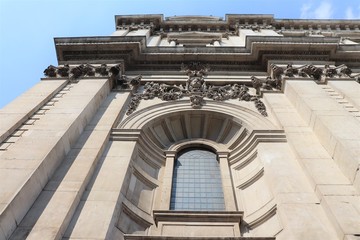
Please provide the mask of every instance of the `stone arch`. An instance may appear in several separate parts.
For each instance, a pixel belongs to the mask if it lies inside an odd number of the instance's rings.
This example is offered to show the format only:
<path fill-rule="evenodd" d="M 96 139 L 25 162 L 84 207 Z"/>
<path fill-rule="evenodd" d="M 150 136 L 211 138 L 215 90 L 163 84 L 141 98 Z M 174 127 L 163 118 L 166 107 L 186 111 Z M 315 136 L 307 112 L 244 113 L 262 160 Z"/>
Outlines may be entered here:
<path fill-rule="evenodd" d="M 247 107 L 231 103 L 231 101 L 226 102 L 214 101 L 209 101 L 200 109 L 193 109 L 187 100 L 177 100 L 179 101 L 164 102 L 141 109 L 133 113 L 118 124 L 117 128 L 124 129 L 140 129 L 158 118 L 171 114 L 182 112 L 196 113 L 207 112 L 212 112 L 227 116 L 242 124 L 245 127 L 250 130 L 255 129 L 276 129 L 276 126 L 267 118 L 258 113 L 250 102 Z"/>
<path fill-rule="evenodd" d="M 168 181 L 172 177 L 173 165 L 176 154 L 183 149 L 192 146 L 205 146 L 217 153 L 222 165 L 222 176 L 228 177 L 223 186 L 228 188 L 225 192 L 225 202 L 233 201 L 226 207 L 226 211 L 241 211 L 245 209 L 241 205 L 244 195 L 238 192 L 260 187 L 269 191 L 264 175 L 264 168 L 261 162 L 257 157 L 257 145 L 262 142 L 286 142 L 284 132 L 276 127 L 269 119 L 263 116 L 249 106 L 239 105 L 229 102 L 221 102 L 209 101 L 200 109 L 193 109 L 185 99 L 171 102 L 163 102 L 138 110 L 122 120 L 117 126 L 113 133 L 113 139 L 122 139 L 137 140 L 137 152 L 133 158 L 134 166 L 139 168 L 143 165 L 152 166 L 162 173 L 150 178 L 146 168 L 135 171 L 130 178 L 147 185 L 146 191 L 151 192 L 151 200 L 143 199 L 139 202 L 149 201 L 154 205 L 151 209 L 147 209 L 149 214 L 145 219 L 151 219 L 151 212 L 169 210 L 171 185 Z M 273 221 L 276 214 L 276 203 L 269 194 L 270 198 L 259 204 L 257 208 L 250 213 L 252 217 L 244 220 L 249 222 L 250 228 L 255 228 L 259 226 L 266 227 L 267 222 Z M 250 176 L 245 180 L 237 177 L 250 172 Z M 129 209 L 136 209 L 136 204 L 128 201 Z M 132 210 L 133 218 L 145 218 Z M 155 225 L 147 227 L 155 231 Z M 229 172 L 223 172 L 224 168 Z M 141 220 L 145 223 L 150 221 Z M 138 212 L 144 211 L 141 208 Z M 129 214 L 125 211 L 124 215 Z M 143 222 L 142 226 L 147 225 Z"/>
<path fill-rule="evenodd" d="M 213 141 L 206 139 L 201 139 L 187 140 L 188 139 L 175 143 L 169 147 L 169 151 L 173 151 L 178 152 L 182 151 L 184 149 L 194 147 L 198 147 L 208 149 L 211 151 L 215 152 L 226 151 L 226 147 L 222 144 L 217 143 Z"/>
<path fill-rule="evenodd" d="M 275 133 L 281 130 L 276 127 L 270 120 L 247 106 L 241 106 L 231 103 L 210 101 L 200 109 L 194 109 L 184 100 L 173 102 L 163 102 L 135 112 L 121 121 L 117 127 L 117 131 L 139 131 L 147 140 L 151 140 L 160 151 L 169 150 L 170 146 L 179 142 L 191 140 L 207 140 L 222 144 L 224 149 L 234 149 L 243 138 L 250 135 L 255 132 Z"/>

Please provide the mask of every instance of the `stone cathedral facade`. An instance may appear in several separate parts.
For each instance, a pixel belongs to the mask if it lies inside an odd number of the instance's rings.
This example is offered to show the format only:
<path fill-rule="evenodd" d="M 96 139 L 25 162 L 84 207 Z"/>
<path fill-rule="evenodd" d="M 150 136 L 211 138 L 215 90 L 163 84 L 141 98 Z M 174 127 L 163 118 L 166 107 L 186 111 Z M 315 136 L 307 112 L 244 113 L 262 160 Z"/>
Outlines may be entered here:
<path fill-rule="evenodd" d="M 124 239 L 128 240 L 203 239 L 301 240 L 305 239 L 360 240 L 360 20 L 294 20 L 276 19 L 271 15 L 230 15 L 224 18 L 189 16 L 165 18 L 161 15 L 132 15 L 115 17 L 116 30 L 111 36 L 55 38 L 58 65 L 47 67 L 40 82 L 0 111 L 0 239 Z"/>

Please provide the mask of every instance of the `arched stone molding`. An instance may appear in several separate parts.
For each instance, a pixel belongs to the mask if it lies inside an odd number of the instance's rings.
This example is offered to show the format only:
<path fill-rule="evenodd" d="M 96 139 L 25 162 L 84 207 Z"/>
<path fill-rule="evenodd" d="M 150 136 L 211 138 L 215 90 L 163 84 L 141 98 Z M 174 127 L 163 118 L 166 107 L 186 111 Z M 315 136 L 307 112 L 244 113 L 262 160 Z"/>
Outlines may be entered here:
<path fill-rule="evenodd" d="M 145 109 L 140 110 L 135 112 L 120 123 L 117 128 L 113 130 L 112 138 L 125 139 L 139 139 L 146 147 L 151 152 L 155 152 L 154 157 L 160 160 L 164 150 L 171 150 L 172 146 L 182 142 L 189 143 L 189 140 L 194 141 L 204 141 L 208 140 L 215 143 L 230 153 L 229 159 L 232 164 L 246 158 L 249 153 L 254 150 L 259 142 L 285 141 L 284 131 L 279 129 L 269 120 L 251 109 L 231 103 L 223 102 L 210 102 L 201 109 L 192 109 L 186 102 L 177 101 L 157 104 Z"/>
<path fill-rule="evenodd" d="M 248 233 L 257 228 L 262 229 L 272 222 L 277 221 L 276 212 L 276 203 L 266 182 L 264 167 L 257 156 L 257 145 L 262 142 L 282 142 L 286 141 L 283 130 L 279 129 L 269 120 L 247 105 L 240 105 L 230 102 L 223 102 L 209 101 L 200 109 L 194 109 L 184 100 L 168 102 L 162 102 L 136 111 L 121 121 L 112 132 L 112 139 L 122 141 L 126 140 L 138 142 L 139 157 L 142 161 L 151 163 L 159 169 L 158 178 L 152 181 L 160 184 L 154 190 L 152 212 L 156 211 L 160 213 L 169 211 L 174 163 L 177 155 L 181 150 L 192 147 L 201 147 L 210 149 L 217 154 L 220 166 L 226 211 L 231 212 L 237 211 L 243 215 L 242 226 Z M 248 199 L 246 193 L 252 194 L 258 188 L 265 189 L 269 197 L 266 201 L 258 201 L 254 198 Z M 146 230 L 150 235 L 161 234 L 161 229 L 153 225 Z M 256 207 L 252 208 L 245 204 L 252 201 L 256 201 Z M 147 177 L 146 173 L 139 172 L 143 176 Z"/>
<path fill-rule="evenodd" d="M 189 140 L 183 140 L 178 142 L 174 144 L 169 147 L 169 151 L 178 152 L 186 148 L 195 147 L 200 147 L 209 149 L 216 153 L 221 152 L 226 152 L 227 150 L 226 146 L 223 144 L 219 143 L 206 139 L 191 139 Z"/>
<path fill-rule="evenodd" d="M 162 116 L 172 116 L 168 114 L 175 114 L 181 112 L 189 112 L 193 113 L 200 112 L 212 112 L 227 116 L 250 130 L 257 129 L 264 129 L 268 130 L 272 129 L 276 129 L 276 126 L 267 118 L 258 113 L 258 111 L 249 106 L 242 106 L 229 102 L 207 101 L 201 109 L 194 109 L 189 106 L 188 100 L 178 100 L 176 101 L 164 102 L 147 107 L 148 108 L 141 109 L 133 113 L 121 121 L 117 127 L 121 129 L 140 129 L 158 118 Z"/>

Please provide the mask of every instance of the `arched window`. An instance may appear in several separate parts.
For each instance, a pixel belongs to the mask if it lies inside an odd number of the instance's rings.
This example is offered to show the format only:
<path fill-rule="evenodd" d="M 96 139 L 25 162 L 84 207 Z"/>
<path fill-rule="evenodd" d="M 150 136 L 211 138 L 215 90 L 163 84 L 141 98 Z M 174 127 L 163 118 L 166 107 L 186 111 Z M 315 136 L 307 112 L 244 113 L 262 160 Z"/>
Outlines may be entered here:
<path fill-rule="evenodd" d="M 171 197 L 170 206 L 170 210 L 206 211 L 216 211 L 225 210 L 224 197 L 222 186 L 220 170 L 216 154 L 210 151 L 203 149 L 191 148 L 181 152 L 175 162 L 174 167 Z"/>

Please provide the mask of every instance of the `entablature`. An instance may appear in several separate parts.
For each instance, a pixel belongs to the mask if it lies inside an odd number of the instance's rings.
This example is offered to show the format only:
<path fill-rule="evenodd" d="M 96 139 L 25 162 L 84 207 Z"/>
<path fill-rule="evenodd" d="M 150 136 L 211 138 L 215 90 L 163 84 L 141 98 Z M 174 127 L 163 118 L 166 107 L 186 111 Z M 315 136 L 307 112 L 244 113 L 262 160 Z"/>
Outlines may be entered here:
<path fill-rule="evenodd" d="M 224 18 L 209 16 L 178 16 L 165 18 L 160 14 L 147 14 L 145 15 L 120 15 L 115 17 L 117 31 L 112 36 L 104 37 L 89 37 L 55 38 L 55 43 L 59 64 L 80 64 L 85 62 L 92 64 L 107 64 L 116 63 L 123 59 L 127 68 L 153 70 L 176 70 L 172 67 L 184 62 L 197 61 L 212 63 L 214 69 L 221 71 L 254 70 L 252 71 L 265 70 L 269 60 L 335 61 L 337 65 L 345 64 L 352 68 L 360 66 L 359 58 L 360 46 L 359 42 L 360 38 L 360 20 L 312 20 L 290 19 L 275 19 L 273 15 L 239 14 L 228 14 Z"/>
<path fill-rule="evenodd" d="M 261 28 L 270 28 L 276 30 L 308 30 L 347 31 L 352 30 L 359 31 L 360 24 L 360 20 L 322 20 L 290 19 L 275 19 L 273 14 L 226 14 L 224 20 L 222 17 L 208 16 L 177 16 L 164 18 L 162 14 L 147 14 L 143 15 L 119 15 L 115 16 L 116 29 L 120 29 L 137 26 L 148 26 L 160 31 L 166 32 L 167 31 L 207 31 L 234 30 L 237 28 L 250 28 L 251 26 Z"/>
<path fill-rule="evenodd" d="M 245 47 L 233 47 L 195 46 L 181 47 L 177 46 L 169 47 L 147 47 L 145 37 L 133 36 L 135 37 L 118 37 L 69 38 L 59 38 L 55 39 L 57 53 L 59 64 L 76 64 L 85 62 L 92 63 L 115 63 L 123 59 L 126 65 L 130 66 L 136 69 L 138 64 L 143 68 L 156 68 L 171 69 L 171 65 L 176 65 L 183 62 L 194 61 L 200 61 L 212 63 L 214 65 L 219 65 L 219 69 L 228 70 L 230 67 L 233 70 L 244 68 L 241 66 L 251 65 L 255 68 L 260 67 L 264 69 L 268 61 L 273 59 L 282 60 L 327 61 L 336 61 L 338 65 L 345 63 L 351 67 L 360 65 L 358 56 L 360 51 L 360 45 L 351 46 L 351 48 L 339 45 L 340 38 L 317 38 L 303 37 L 299 38 L 285 37 L 275 37 L 247 36 Z"/>

